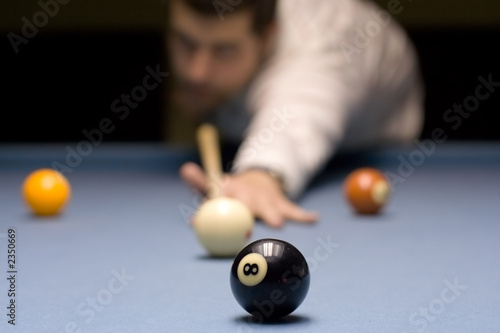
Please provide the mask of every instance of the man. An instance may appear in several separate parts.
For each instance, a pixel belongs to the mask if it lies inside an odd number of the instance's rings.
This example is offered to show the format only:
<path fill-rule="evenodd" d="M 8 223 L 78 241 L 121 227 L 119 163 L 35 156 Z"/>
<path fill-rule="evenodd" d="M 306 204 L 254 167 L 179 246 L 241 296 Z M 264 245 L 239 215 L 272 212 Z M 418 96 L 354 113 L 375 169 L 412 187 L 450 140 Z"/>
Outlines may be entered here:
<path fill-rule="evenodd" d="M 423 92 L 415 50 L 405 33 L 390 16 L 389 12 L 361 0 L 263 0 L 246 1 L 170 0 L 168 4 L 169 18 L 168 43 L 171 69 L 177 80 L 177 98 L 183 113 L 195 122 L 209 121 L 217 126 L 224 140 L 241 141 L 232 170 L 222 188 L 223 194 L 243 201 L 257 217 L 272 227 L 281 227 L 286 220 L 309 223 L 318 220 L 318 214 L 302 209 L 293 202 L 312 178 L 335 153 L 343 149 L 367 148 L 390 144 L 410 142 L 419 136 L 423 120 Z M 201 191 L 206 192 L 207 181 L 201 168 L 193 163 L 187 163 L 179 171 L 187 183 Z"/>

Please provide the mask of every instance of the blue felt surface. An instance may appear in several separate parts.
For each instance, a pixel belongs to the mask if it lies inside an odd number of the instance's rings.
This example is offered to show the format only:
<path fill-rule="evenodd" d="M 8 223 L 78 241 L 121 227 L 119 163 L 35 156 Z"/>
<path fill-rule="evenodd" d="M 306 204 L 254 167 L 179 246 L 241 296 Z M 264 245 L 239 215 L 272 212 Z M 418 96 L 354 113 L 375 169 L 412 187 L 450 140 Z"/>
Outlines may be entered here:
<path fill-rule="evenodd" d="M 256 324 L 234 300 L 229 285 L 230 259 L 208 259 L 187 223 L 189 213 L 196 209 L 200 199 L 177 178 L 176 167 L 194 154 L 161 146 L 127 145 L 104 145 L 85 158 L 68 176 L 73 188 L 72 202 L 60 217 L 39 219 L 28 214 L 20 196 L 20 185 L 29 170 L 54 161 L 65 161 L 65 146 L 0 146 L 0 259 L 2 276 L 7 276 L 7 228 L 14 227 L 17 236 L 16 327 L 7 324 L 8 288 L 7 279 L 2 277 L 0 285 L 1 332 L 10 332 L 267 332 L 500 332 L 500 146 L 496 144 L 475 144 L 441 145 L 394 188 L 392 200 L 379 217 L 360 217 L 352 213 L 342 197 L 342 181 L 350 166 L 330 170 L 300 199 L 303 206 L 317 211 L 322 215 L 319 223 L 313 226 L 289 224 L 282 230 L 272 230 L 258 223 L 252 239 L 275 237 L 284 239 L 297 246 L 308 260 L 311 271 L 311 286 L 305 302 L 290 316 L 274 324 Z M 409 158 L 412 149 L 380 152 L 363 160 L 395 174 L 400 174 L 401 158 Z"/>

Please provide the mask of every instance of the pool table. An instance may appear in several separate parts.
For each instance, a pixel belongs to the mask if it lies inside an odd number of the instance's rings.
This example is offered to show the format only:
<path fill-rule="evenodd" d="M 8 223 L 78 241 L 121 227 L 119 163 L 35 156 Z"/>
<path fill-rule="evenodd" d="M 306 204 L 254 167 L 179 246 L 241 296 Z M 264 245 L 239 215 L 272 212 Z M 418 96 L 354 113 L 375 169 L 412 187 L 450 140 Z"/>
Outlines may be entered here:
<path fill-rule="evenodd" d="M 198 159 L 197 150 L 158 143 L 103 143 L 98 146 L 79 144 L 4 144 L 0 146 L 0 257 L 2 278 L 0 284 L 1 332 L 361 332 L 500 332 L 500 144 L 496 142 L 449 142 L 418 145 L 357 153 L 340 153 L 315 177 L 298 201 L 302 206 L 318 212 L 321 218 L 313 226 L 290 222 L 280 229 L 273 229 L 258 221 L 250 240 L 270 237 L 286 240 L 299 249 L 307 260 L 311 276 L 310 288 L 304 301 L 291 315 L 266 323 L 248 314 L 233 298 L 229 281 L 232 258 L 211 259 L 197 240 L 189 221 L 203 198 L 179 179 L 178 168 L 183 162 Z M 63 170 L 72 186 L 72 196 L 66 209 L 56 216 L 42 218 L 31 214 L 22 200 L 20 189 L 24 178 L 34 169 L 51 166 Z M 355 214 L 347 204 L 342 191 L 343 180 L 350 171 L 361 166 L 372 166 L 381 169 L 392 182 L 391 198 L 379 215 L 367 216 Z"/>

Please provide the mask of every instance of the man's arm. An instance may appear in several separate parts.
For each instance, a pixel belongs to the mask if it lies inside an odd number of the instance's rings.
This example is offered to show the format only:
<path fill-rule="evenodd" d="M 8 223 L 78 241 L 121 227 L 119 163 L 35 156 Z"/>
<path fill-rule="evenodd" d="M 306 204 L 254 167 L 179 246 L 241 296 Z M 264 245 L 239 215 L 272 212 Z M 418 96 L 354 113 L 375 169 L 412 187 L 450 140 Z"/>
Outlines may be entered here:
<path fill-rule="evenodd" d="M 255 83 L 249 99 L 254 116 L 244 141 L 236 157 L 234 171 L 238 173 L 256 166 L 272 169 L 282 174 L 287 195 L 293 198 L 300 194 L 313 176 L 336 151 L 344 146 L 359 147 L 412 140 L 419 132 L 422 120 L 422 92 L 416 54 L 408 37 L 390 16 L 389 12 L 369 4 L 342 0 L 338 1 L 298 2 L 281 1 L 282 39 L 276 56 Z M 358 44 L 365 28 L 379 24 L 378 34 L 366 35 L 365 44 Z M 313 17 L 329 17 L 326 21 L 316 20 L 312 28 L 303 13 L 308 13 Z"/>

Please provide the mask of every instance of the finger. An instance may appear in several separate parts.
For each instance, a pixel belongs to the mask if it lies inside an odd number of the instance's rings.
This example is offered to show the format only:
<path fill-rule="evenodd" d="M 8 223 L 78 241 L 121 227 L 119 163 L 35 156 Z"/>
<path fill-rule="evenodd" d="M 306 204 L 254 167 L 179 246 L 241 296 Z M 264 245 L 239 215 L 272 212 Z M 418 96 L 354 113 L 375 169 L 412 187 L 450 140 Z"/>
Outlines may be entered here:
<path fill-rule="evenodd" d="M 305 223 L 313 223 L 317 221 L 319 216 L 316 212 L 306 210 L 300 207 L 294 203 L 286 199 L 281 202 L 279 206 L 281 214 L 287 219 L 298 222 Z"/>
<path fill-rule="evenodd" d="M 179 173 L 182 179 L 188 183 L 188 184 L 204 194 L 207 192 L 208 181 L 204 172 L 201 167 L 196 164 L 191 162 L 187 162 L 181 166 Z"/>
<path fill-rule="evenodd" d="M 284 224 L 284 218 L 274 206 L 267 206 L 266 204 L 266 206 L 259 209 L 256 213 L 257 217 L 258 217 L 265 223 L 269 226 L 273 227 L 274 228 L 281 228 Z"/>

